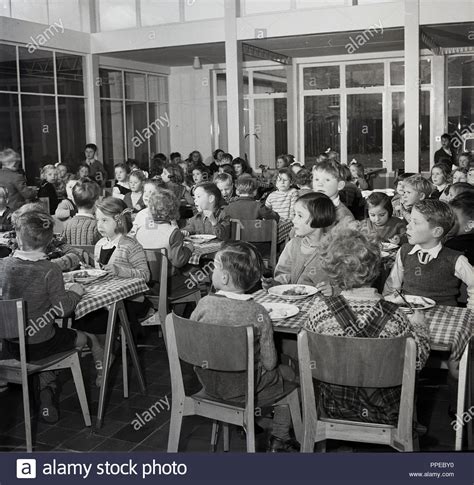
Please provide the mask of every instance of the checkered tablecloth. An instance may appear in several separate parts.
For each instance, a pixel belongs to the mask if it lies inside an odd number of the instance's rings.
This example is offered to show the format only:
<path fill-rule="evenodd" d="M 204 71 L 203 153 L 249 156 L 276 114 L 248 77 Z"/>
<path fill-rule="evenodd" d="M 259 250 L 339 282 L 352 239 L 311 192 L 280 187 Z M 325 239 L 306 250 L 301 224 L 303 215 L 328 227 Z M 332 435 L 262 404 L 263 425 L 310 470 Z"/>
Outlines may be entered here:
<path fill-rule="evenodd" d="M 472 311 L 464 308 L 437 305 L 437 306 L 425 312 L 426 318 L 430 325 L 430 342 L 434 350 L 446 350 L 451 352 L 450 360 L 460 360 L 463 352 L 469 340 L 473 334 L 474 316 Z M 260 290 L 253 295 L 254 299 L 259 303 L 268 302 L 282 302 L 294 304 L 300 309 L 299 313 L 293 317 L 273 322 L 275 331 L 290 333 L 297 333 L 307 319 L 308 313 L 315 300 L 319 298 L 318 295 L 302 300 L 290 302 L 268 294 L 265 290 Z"/>
<path fill-rule="evenodd" d="M 201 257 L 207 254 L 212 254 L 218 251 L 221 247 L 222 241 L 217 240 L 213 240 L 205 243 L 199 244 L 194 244 L 194 250 L 188 262 L 193 265 L 198 265 Z"/>
<path fill-rule="evenodd" d="M 289 220 L 281 220 L 278 222 L 277 237 L 277 243 L 279 244 L 285 241 L 286 239 L 289 235 L 293 227 L 293 223 Z"/>
<path fill-rule="evenodd" d="M 78 319 L 89 313 L 129 297 L 148 291 L 149 289 L 144 280 L 140 278 L 121 278 L 111 275 L 103 278 L 89 285 L 84 286 L 85 292 L 75 309 L 75 317 Z"/>

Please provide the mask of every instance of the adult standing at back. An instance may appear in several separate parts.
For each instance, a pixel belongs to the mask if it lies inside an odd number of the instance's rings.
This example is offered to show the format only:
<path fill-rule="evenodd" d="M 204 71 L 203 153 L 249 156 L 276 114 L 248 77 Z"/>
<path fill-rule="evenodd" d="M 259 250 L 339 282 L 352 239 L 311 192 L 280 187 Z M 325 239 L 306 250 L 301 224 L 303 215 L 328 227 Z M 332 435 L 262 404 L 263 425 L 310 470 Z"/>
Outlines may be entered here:
<path fill-rule="evenodd" d="M 97 146 L 91 143 L 86 145 L 85 150 L 85 159 L 83 163 L 89 167 L 89 177 L 97 182 L 100 186 L 104 186 L 104 183 L 107 177 L 107 173 L 104 168 L 103 164 L 95 158 L 97 153 Z"/>
<path fill-rule="evenodd" d="M 451 144 L 451 137 L 447 132 L 441 136 L 441 148 L 435 152 L 434 156 L 434 160 L 435 164 L 438 163 L 443 163 L 451 170 L 453 165 L 456 165 L 456 154 L 454 149 Z"/>
<path fill-rule="evenodd" d="M 0 173 L 0 185 L 1 185 L 7 188 L 9 196 L 9 207 L 13 212 L 20 207 L 30 199 L 34 199 L 36 196 L 36 188 L 30 188 L 27 186 L 25 176 L 18 172 L 21 158 L 19 154 L 12 149 L 8 148 L 0 152 L 0 162 L 1 166 Z"/>

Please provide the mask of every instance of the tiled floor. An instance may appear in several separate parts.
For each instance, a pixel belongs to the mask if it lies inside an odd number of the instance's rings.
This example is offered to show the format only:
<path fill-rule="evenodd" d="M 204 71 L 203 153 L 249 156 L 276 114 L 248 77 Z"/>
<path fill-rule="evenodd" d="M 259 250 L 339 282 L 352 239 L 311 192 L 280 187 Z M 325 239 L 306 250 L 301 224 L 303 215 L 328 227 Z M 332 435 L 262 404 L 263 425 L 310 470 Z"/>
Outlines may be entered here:
<path fill-rule="evenodd" d="M 60 408 L 60 421 L 56 424 L 50 425 L 34 420 L 34 449 L 40 451 L 166 451 L 170 413 L 166 404 L 167 400 L 171 404 L 170 378 L 166 353 L 163 342 L 153 333 L 150 338 L 154 346 L 138 349 L 147 382 L 147 395 L 141 395 L 132 373 L 130 380 L 130 395 L 128 399 L 123 399 L 120 358 L 116 360 L 112 369 L 111 389 L 107 394 L 106 412 L 103 426 L 100 430 L 85 428 L 72 380 L 65 370 L 60 376 L 62 386 Z M 428 369 L 421 375 L 418 399 L 418 420 L 428 427 L 428 433 L 420 441 L 421 451 L 447 451 L 453 449 L 454 433 L 448 413 L 449 391 L 446 382 L 446 371 Z M 10 384 L 9 393 L 0 395 L 0 451 L 24 450 L 25 445 L 21 388 Z M 180 452 L 209 452 L 211 424 L 208 420 L 197 417 L 186 417 L 183 422 Z M 94 425 L 97 410 L 98 390 L 94 385 L 93 365 L 89 355 L 82 358 L 82 367 Z M 328 442 L 328 451 L 391 451 L 387 447 L 335 442 Z M 231 433 L 231 451 L 245 451 L 245 438 L 236 430 Z M 188 365 L 184 373 L 187 387 L 198 390 L 199 385 L 192 370 Z M 266 437 L 266 432 L 257 435 L 258 447 L 263 451 Z M 155 409 L 146 418 L 144 414 L 147 409 Z M 265 428 L 270 420 L 263 420 L 260 424 Z M 162 406 L 155 404 L 161 400 Z"/>

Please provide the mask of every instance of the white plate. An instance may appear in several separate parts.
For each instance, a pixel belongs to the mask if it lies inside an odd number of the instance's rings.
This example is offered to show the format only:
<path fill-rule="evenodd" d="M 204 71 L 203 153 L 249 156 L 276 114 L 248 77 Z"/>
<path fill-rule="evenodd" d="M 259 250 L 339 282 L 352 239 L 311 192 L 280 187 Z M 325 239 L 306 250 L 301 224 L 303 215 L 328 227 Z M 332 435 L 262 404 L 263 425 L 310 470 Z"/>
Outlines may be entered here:
<path fill-rule="evenodd" d="M 264 302 L 260 304 L 266 309 L 269 314 L 271 320 L 274 321 L 281 320 L 295 316 L 299 313 L 299 308 L 295 305 L 284 303 L 268 302 Z"/>
<path fill-rule="evenodd" d="M 397 249 L 399 246 L 395 244 L 388 242 L 382 242 L 382 249 L 385 251 L 389 251 Z"/>
<path fill-rule="evenodd" d="M 313 286 L 306 285 L 290 284 L 285 285 L 279 285 L 269 288 L 268 293 L 274 296 L 290 301 L 295 301 L 304 299 L 314 295 L 319 291 Z M 305 293 L 301 294 L 283 294 L 289 291 L 291 292 L 297 289 Z"/>
<path fill-rule="evenodd" d="M 66 281 L 71 282 L 73 281 L 78 283 L 85 284 L 89 284 L 94 281 L 108 274 L 106 271 L 98 269 L 86 269 L 82 270 L 78 270 L 69 272 L 63 275 Z"/>
<path fill-rule="evenodd" d="M 197 235 L 193 235 L 189 236 L 189 239 L 194 243 L 198 244 L 216 239 L 216 237 L 215 235 L 205 234 L 195 234 Z"/>
<path fill-rule="evenodd" d="M 413 306 L 415 310 L 426 310 L 430 308 L 433 308 L 436 304 L 434 300 L 425 297 L 412 295 L 404 295 L 404 298 Z M 409 312 L 411 311 L 405 304 L 400 296 L 391 295 L 386 298 L 387 300 L 400 305 L 400 309 L 405 312 Z"/>

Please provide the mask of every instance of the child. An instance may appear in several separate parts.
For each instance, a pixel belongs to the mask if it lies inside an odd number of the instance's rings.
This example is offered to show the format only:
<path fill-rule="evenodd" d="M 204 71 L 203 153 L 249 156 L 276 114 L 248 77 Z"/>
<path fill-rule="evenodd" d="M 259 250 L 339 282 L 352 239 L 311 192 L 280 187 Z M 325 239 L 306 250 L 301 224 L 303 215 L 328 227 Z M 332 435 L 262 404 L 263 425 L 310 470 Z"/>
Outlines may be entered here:
<path fill-rule="evenodd" d="M 431 180 L 435 188 L 435 190 L 431 193 L 430 198 L 435 199 L 439 199 L 440 197 L 448 186 L 449 181 L 450 177 L 450 171 L 445 163 L 438 163 L 433 166 L 431 172 Z"/>
<path fill-rule="evenodd" d="M 221 149 L 218 149 L 213 152 L 213 161 L 210 165 L 209 167 L 211 174 L 214 174 L 218 172 L 218 168 L 223 162 L 222 163 L 222 158 L 225 152 Z"/>
<path fill-rule="evenodd" d="M 198 185 L 195 190 L 194 195 L 194 200 L 198 213 L 190 219 L 189 218 L 186 225 L 183 229 L 184 236 L 198 234 L 214 234 L 218 239 L 225 240 L 229 239 L 230 235 L 230 219 L 225 213 L 223 206 L 225 203 L 219 190 L 215 184 L 207 182 Z"/>
<path fill-rule="evenodd" d="M 337 162 L 328 160 L 329 161 L 324 161 L 313 166 L 313 190 L 327 195 L 333 202 L 336 208 L 336 218 L 335 225 L 339 225 L 343 226 L 349 224 L 354 221 L 354 217 L 350 210 L 340 201 L 339 192 L 344 188 L 345 184 L 340 166 Z"/>
<path fill-rule="evenodd" d="M 307 194 L 305 193 L 313 192 L 312 185 L 312 174 L 308 169 L 303 168 L 296 174 L 295 178 L 295 182 L 299 189 L 298 195 L 301 196 Z"/>
<path fill-rule="evenodd" d="M 354 161 L 349 165 L 349 169 L 352 177 L 351 181 L 361 190 L 368 190 L 368 184 L 365 178 L 364 170 L 364 166 L 360 163 L 356 161 Z"/>
<path fill-rule="evenodd" d="M 179 165 L 167 164 L 164 168 L 161 176 L 162 180 L 165 184 L 166 188 L 174 193 L 178 200 L 183 202 L 185 204 L 194 205 L 194 201 L 192 196 L 188 193 L 184 184 L 184 173 Z"/>
<path fill-rule="evenodd" d="M 97 224 L 94 215 L 94 206 L 99 197 L 100 192 L 100 188 L 98 184 L 90 179 L 86 178 L 78 181 L 74 186 L 72 190 L 72 196 L 77 208 L 77 214 L 65 223 L 62 236 L 66 240 L 68 244 L 75 245 L 94 245 L 100 238 L 97 228 Z"/>
<path fill-rule="evenodd" d="M 470 152 L 463 152 L 459 155 L 458 160 L 458 165 L 459 169 L 469 169 L 472 162 L 472 156 Z"/>
<path fill-rule="evenodd" d="M 468 172 L 466 168 L 459 168 L 455 170 L 454 170 L 452 174 L 452 183 L 454 184 L 460 182 L 467 182 L 467 174 Z"/>
<path fill-rule="evenodd" d="M 63 327 L 58 327 L 55 323 L 55 318 L 60 318 L 71 314 L 84 293 L 83 287 L 75 282 L 65 290 L 61 269 L 46 258 L 45 250 L 53 238 L 54 220 L 41 207 L 40 210 L 25 211 L 15 218 L 15 226 L 18 248 L 11 257 L 0 260 L 0 286 L 3 300 L 22 299 L 26 301 L 27 315 L 26 339 L 28 360 L 35 361 L 76 348 L 81 349 L 87 342 L 86 334 Z M 57 422 L 58 418 L 55 395 L 56 391 L 56 377 L 54 372 L 41 372 L 39 376 L 41 418 L 49 423 Z M 14 340 L 5 340 L 3 351 L 12 358 L 19 359 L 19 343 Z M 92 350 L 97 350 L 97 341 L 92 337 Z"/>
<path fill-rule="evenodd" d="M 275 270 L 274 279 L 264 279 L 263 284 L 264 289 L 280 284 L 303 284 L 317 287 L 326 296 L 332 295 L 333 291 L 326 274 L 321 268 L 319 257 L 319 245 L 336 219 L 336 210 L 330 198 L 323 194 L 312 192 L 298 198 L 295 205 L 295 215 L 293 221 L 295 236 L 286 245 L 279 259 Z"/>
<path fill-rule="evenodd" d="M 79 179 L 86 178 L 90 178 L 90 167 L 87 165 L 83 164 L 81 165 L 80 165 L 77 172 L 77 176 Z"/>
<path fill-rule="evenodd" d="M 231 164 L 223 164 L 218 167 L 218 174 L 220 174 L 224 173 L 230 175 L 232 178 L 232 180 L 235 180 L 237 176 L 233 165 Z"/>
<path fill-rule="evenodd" d="M 225 173 L 216 173 L 213 181 L 219 189 L 226 203 L 228 204 L 234 199 L 236 195 L 232 175 Z"/>
<path fill-rule="evenodd" d="M 237 193 L 237 197 L 228 204 L 224 209 L 225 213 L 232 219 L 246 220 L 267 219 L 273 219 L 279 222 L 279 215 L 255 199 L 257 193 L 258 185 L 257 180 L 247 175 L 243 175 L 237 179 L 236 189 Z"/>
<path fill-rule="evenodd" d="M 365 216 L 365 200 L 362 195 L 360 188 L 352 181 L 352 174 L 350 168 L 346 165 L 340 165 L 339 167 L 342 177 L 345 182 L 343 189 L 339 193 L 340 200 L 351 212 L 357 220 L 362 220 Z"/>
<path fill-rule="evenodd" d="M 143 183 L 145 180 L 145 174 L 140 170 L 133 170 L 130 174 L 129 178 L 130 192 L 125 195 L 123 200 L 128 208 L 132 209 L 135 214 L 145 207 L 143 201 Z"/>
<path fill-rule="evenodd" d="M 393 215 L 396 217 L 403 218 L 403 214 L 406 210 L 402 204 L 402 197 L 404 193 L 404 181 L 415 174 L 413 173 L 403 173 L 398 175 L 396 179 L 394 184 L 396 193 L 392 199 Z"/>
<path fill-rule="evenodd" d="M 374 192 L 367 198 L 368 212 L 369 218 L 364 221 L 361 225 L 371 231 L 375 231 L 378 235 L 381 241 L 388 242 L 393 244 L 400 245 L 402 238 L 406 232 L 406 222 L 400 218 L 393 217 L 393 209 L 389 195 L 380 192 Z"/>
<path fill-rule="evenodd" d="M 0 231 L 7 232 L 12 230 L 11 212 L 8 206 L 8 191 L 6 187 L 0 185 Z"/>
<path fill-rule="evenodd" d="M 407 227 L 408 244 L 404 244 L 398 252 L 395 263 L 385 285 L 384 294 L 388 294 L 396 290 L 402 290 L 407 294 L 427 297 L 432 299 L 439 305 L 456 306 L 459 294 L 461 282 L 465 282 L 469 290 L 474 291 L 474 271 L 467 258 L 460 253 L 442 245 L 442 241 L 454 224 L 454 214 L 450 207 L 445 203 L 435 200 L 423 200 L 415 204 L 412 211 L 411 220 Z M 474 299 L 471 299 L 467 306 L 474 309 Z"/>
<path fill-rule="evenodd" d="M 55 166 L 57 171 L 57 179 L 55 185 L 56 191 L 59 199 L 61 200 L 66 197 L 66 186 L 68 179 L 69 181 L 69 176 L 67 166 L 61 163 L 57 163 Z"/>
<path fill-rule="evenodd" d="M 277 157 L 276 162 L 276 169 L 279 170 L 286 168 L 289 168 L 291 163 L 291 159 L 288 155 L 282 154 Z"/>
<path fill-rule="evenodd" d="M 302 170 L 303 170 L 304 165 L 300 162 L 295 160 L 290 165 L 290 167 L 292 171 L 295 176 Z"/>
<path fill-rule="evenodd" d="M 290 188 L 293 182 L 293 175 L 291 169 L 287 168 L 278 170 L 276 185 L 277 190 L 269 194 L 265 202 L 266 207 L 270 208 L 279 215 L 281 219 L 288 220 L 292 220 L 294 216 L 294 205 L 298 196 L 298 190 Z"/>
<path fill-rule="evenodd" d="M 58 163 L 56 166 L 58 173 L 58 179 L 60 179 L 64 181 L 66 183 L 67 181 L 68 169 L 66 165 L 62 163 Z"/>
<path fill-rule="evenodd" d="M 242 158 L 238 157 L 237 157 L 232 161 L 232 165 L 234 170 L 235 175 L 234 179 L 236 179 L 242 175 L 245 174 L 249 174 L 251 177 L 253 174 L 252 169 L 246 160 Z"/>
<path fill-rule="evenodd" d="M 59 203 L 55 212 L 55 216 L 58 220 L 63 221 L 69 220 L 71 218 L 78 212 L 77 207 L 73 199 L 73 195 L 72 191 L 78 180 L 76 176 L 69 174 L 68 177 L 65 188 L 66 190 L 66 198 Z"/>
<path fill-rule="evenodd" d="M 474 166 L 471 166 L 468 171 L 467 178 L 467 183 L 471 184 L 469 185 L 474 185 Z"/>
<path fill-rule="evenodd" d="M 170 163 L 175 164 L 180 164 L 182 161 L 181 153 L 177 152 L 172 152 L 169 157 Z"/>
<path fill-rule="evenodd" d="M 261 305 L 253 301 L 251 295 L 245 295 L 260 280 L 263 264 L 260 256 L 251 244 L 243 242 L 225 243 L 215 257 L 212 281 L 217 292 L 201 299 L 191 316 L 191 320 L 213 324 L 233 326 L 253 325 L 255 329 L 256 344 L 255 367 L 255 399 L 269 401 L 283 392 L 284 376 L 294 380 L 294 373 L 289 367 L 278 365 L 276 349 L 273 338 L 273 327 L 267 312 Z M 247 391 L 247 379 L 246 372 L 223 372 L 195 367 L 195 371 L 206 393 L 226 401 L 243 402 Z M 288 407 L 284 405 L 274 407 L 273 430 L 268 451 L 297 451 L 297 445 L 290 438 L 290 416 Z"/>
<path fill-rule="evenodd" d="M 191 195 L 194 195 L 194 192 L 197 186 L 202 183 L 210 181 L 209 180 L 209 173 L 207 169 L 203 166 L 202 166 L 197 165 L 192 168 L 192 177 L 194 184 L 191 189 Z"/>
<path fill-rule="evenodd" d="M 114 165 L 115 179 L 115 184 L 112 192 L 112 196 L 118 198 L 122 200 L 124 199 L 125 195 L 131 192 L 130 185 L 128 181 L 128 174 L 127 165 L 124 163 L 119 163 Z"/>
<path fill-rule="evenodd" d="M 401 199 L 403 206 L 402 210 L 403 212 L 403 218 L 408 222 L 410 222 L 410 215 L 412 208 L 415 204 L 428 198 L 431 194 L 433 190 L 433 185 L 419 174 L 418 175 L 414 175 L 404 180 L 403 184 L 404 188 L 404 192 Z"/>
<path fill-rule="evenodd" d="M 57 171 L 54 165 L 49 164 L 43 167 L 40 172 L 41 183 L 39 189 L 38 194 L 38 198 L 49 198 L 49 208 L 50 214 L 54 214 L 58 205 L 59 201 L 55 186 L 55 183 L 57 179 Z"/>
<path fill-rule="evenodd" d="M 461 194 L 452 199 L 449 204 L 455 215 L 456 219 L 455 233 L 454 236 L 446 241 L 445 247 L 458 251 L 463 252 L 472 266 L 474 266 L 474 193 L 461 193 Z"/>

